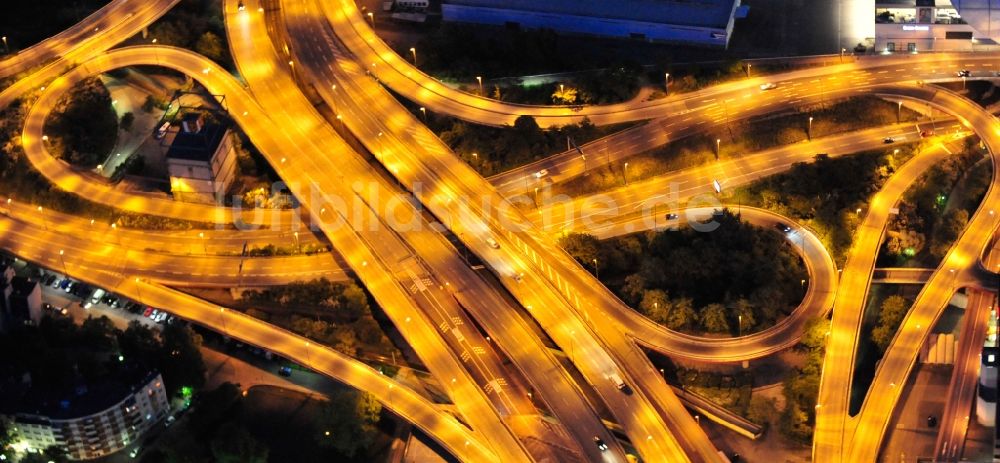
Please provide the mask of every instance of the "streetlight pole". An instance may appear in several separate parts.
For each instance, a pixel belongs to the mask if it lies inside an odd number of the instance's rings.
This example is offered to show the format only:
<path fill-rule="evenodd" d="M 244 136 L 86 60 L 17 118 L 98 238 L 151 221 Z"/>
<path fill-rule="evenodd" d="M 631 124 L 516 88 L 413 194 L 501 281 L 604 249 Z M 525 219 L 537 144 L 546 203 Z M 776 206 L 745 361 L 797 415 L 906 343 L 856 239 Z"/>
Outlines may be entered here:
<path fill-rule="evenodd" d="M 575 349 L 574 342 L 575 330 L 571 330 L 570 333 L 570 358 L 571 362 L 575 362 L 574 357 L 575 359 Z"/>
<path fill-rule="evenodd" d="M 900 123 L 901 121 L 901 111 L 902 101 L 898 101 L 897 112 L 897 123 Z"/>
<path fill-rule="evenodd" d="M 599 267 L 598 260 L 597 258 L 593 258 L 592 261 L 594 265 L 595 271 L 595 276 L 599 281 Z"/>
<path fill-rule="evenodd" d="M 413 62 L 414 66 L 417 66 L 417 58 L 416 49 L 415 47 L 411 47 L 409 50 L 412 54 L 413 58 Z"/>
<path fill-rule="evenodd" d="M 719 160 L 721 153 L 721 139 L 717 138 L 716 143 L 716 150 L 715 154 L 716 156 L 716 160 Z"/>
<path fill-rule="evenodd" d="M 375 26 L 374 19 L 374 15 L 372 12 L 368 12 L 368 17 L 371 23 L 372 28 L 376 27 Z"/>
<path fill-rule="evenodd" d="M 846 49 L 847 48 L 841 48 L 840 56 L 840 60 L 841 64 L 843 63 L 844 53 L 845 55 Z"/>
<path fill-rule="evenodd" d="M 669 95 L 669 78 L 670 74 L 669 73 L 665 73 L 665 90 L 667 95 Z"/>
<path fill-rule="evenodd" d="M 814 118 L 811 115 L 808 119 L 808 124 L 807 137 L 810 142 L 811 140 L 811 131 L 812 123 Z"/>
<path fill-rule="evenodd" d="M 742 335 L 742 315 L 739 315 L 738 318 L 738 336 L 741 337 Z"/>
<path fill-rule="evenodd" d="M 137 294 L 139 303 L 143 303 L 143 298 L 141 294 L 140 278 L 136 277 L 134 280 Z"/>
<path fill-rule="evenodd" d="M 752 63 L 747 63 L 747 77 L 750 78 L 751 74 Z"/>
<path fill-rule="evenodd" d="M 227 337 L 228 335 L 228 331 L 226 326 L 225 317 L 225 308 L 220 307 L 220 319 L 223 331 L 223 332 Z"/>
<path fill-rule="evenodd" d="M 481 76 L 477 76 L 476 78 L 479 86 L 480 96 L 484 96 L 483 85 Z"/>
<path fill-rule="evenodd" d="M 59 254 L 62 267 L 64 272 L 64 276 L 69 277 L 68 271 L 66 265 L 64 257 L 64 250 L 60 249 Z"/>
<path fill-rule="evenodd" d="M 628 184 L 627 172 L 628 162 L 626 162 L 625 164 L 624 162 L 623 173 L 625 186 L 629 185 Z"/>
<path fill-rule="evenodd" d="M 6 35 L 2 37 L 0 37 L 1 38 L 4 45 L 5 52 L 8 53 L 9 53 L 9 49 Z"/>
<path fill-rule="evenodd" d="M 335 99 L 335 96 L 337 87 L 336 83 L 331 85 L 331 90 L 333 94 L 331 100 Z M 335 101 L 333 101 L 332 109 L 335 114 L 337 113 L 337 106 Z"/>
<path fill-rule="evenodd" d="M 296 254 L 299 254 L 300 252 L 299 234 L 297 231 L 293 233 L 295 240 L 296 250 Z"/>
<path fill-rule="evenodd" d="M 38 205 L 37 210 L 37 211 L 41 217 L 43 224 L 45 230 L 48 231 L 48 227 L 46 218 L 44 214 L 43 207 Z"/>

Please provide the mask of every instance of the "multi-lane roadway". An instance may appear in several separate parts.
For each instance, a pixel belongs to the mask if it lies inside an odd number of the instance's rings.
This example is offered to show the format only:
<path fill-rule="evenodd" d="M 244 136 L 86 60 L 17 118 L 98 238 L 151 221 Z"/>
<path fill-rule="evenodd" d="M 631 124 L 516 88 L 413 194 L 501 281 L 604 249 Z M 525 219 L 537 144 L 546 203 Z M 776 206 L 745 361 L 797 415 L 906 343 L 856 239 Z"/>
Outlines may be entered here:
<path fill-rule="evenodd" d="M 400 285 L 408 278 L 385 264 L 384 255 L 410 256 L 442 275 L 462 261 L 440 234 L 368 233 L 355 225 L 332 227 L 337 215 L 352 211 L 336 208 L 329 194 L 363 198 L 365 208 L 383 209 L 387 201 L 310 174 L 345 170 L 352 180 L 366 178 L 391 198 L 400 195 L 385 178 L 372 178 L 360 156 L 338 138 L 298 91 L 291 76 L 315 81 L 335 112 L 348 107 L 357 118 L 344 125 L 385 168 L 385 172 L 413 192 L 419 184 L 427 196 L 416 195 L 452 233 L 493 268 L 506 288 L 521 302 L 601 394 L 645 458 L 716 460 L 714 449 L 649 366 L 625 330 L 599 321 L 603 318 L 618 319 L 631 312 L 555 246 L 552 237 L 518 210 L 500 207 L 499 211 L 467 202 L 469 198 L 493 198 L 495 206 L 506 204 L 501 193 L 477 176 L 369 78 L 370 74 L 432 109 L 499 125 L 520 114 L 535 114 L 543 125 L 575 121 L 586 115 L 599 124 L 677 115 L 678 135 L 705 123 L 725 123 L 738 117 L 875 90 L 872 85 L 903 80 L 925 80 L 950 76 L 957 67 L 991 70 L 990 56 L 925 56 L 869 60 L 831 68 L 800 71 L 777 77 L 777 91 L 759 92 L 754 80 L 726 84 L 682 97 L 628 107 L 558 108 L 516 108 L 470 95 L 427 90 L 431 79 L 415 74 L 391 51 L 368 56 L 364 49 L 378 50 L 379 42 L 349 1 L 337 5 L 287 1 L 287 14 L 300 4 L 299 16 L 285 16 L 290 29 L 324 16 L 335 26 L 336 38 L 325 34 L 327 52 L 340 40 L 355 56 L 324 54 L 323 43 L 311 53 L 299 33 L 293 32 L 289 64 L 271 48 L 263 22 L 231 5 L 227 10 L 232 45 L 239 64 L 254 96 L 221 74 L 219 67 L 175 49 L 125 49 L 97 57 L 119 37 L 96 29 L 92 43 L 69 50 L 80 53 L 79 61 L 93 55 L 75 76 L 51 83 L 31 111 L 23 139 L 26 152 L 63 188 L 124 209 L 204 222 L 232 222 L 234 212 L 214 207 L 176 207 L 159 198 L 117 196 L 112 189 L 89 189 L 92 179 L 63 167 L 47 169 L 54 162 L 45 150 L 41 123 L 54 101 L 76 78 L 130 64 L 160 64 L 183 71 L 231 98 L 231 112 L 284 178 L 301 181 L 294 187 L 315 222 L 384 306 L 395 304 L 427 317 L 442 306 L 404 293 Z M 922 293 L 880 367 L 871 391 L 879 401 L 866 400 L 858 419 L 817 429 L 817 455 L 820 459 L 872 461 L 918 346 L 948 297 L 978 263 L 982 248 L 996 228 L 992 188 L 983 207 Z M 509 431 L 490 422 L 504 403 L 486 398 L 460 361 L 436 357 L 457 347 L 424 327 L 405 333 L 418 350 L 440 361 L 431 367 L 440 377 L 455 373 L 451 393 L 465 416 L 504 461 L 522 459 L 523 448 L 509 438 Z M 930 103 L 956 116 L 982 137 L 993 153 L 996 120 L 966 100 L 920 87 L 901 91 L 883 88 L 878 91 Z M 850 320 L 838 324 L 836 309 L 829 359 L 853 349 Z M 8 88 L 0 99 L 45 84 L 62 70 L 51 66 Z M 859 265 L 846 300 L 865 294 L 872 268 Z M 170 6 L 162 5 L 142 18 L 125 14 L 119 35 L 146 24 Z M 850 374 L 824 371 L 824 390 L 848 391 Z M 716 164 L 690 177 L 704 189 L 727 172 Z M 617 392 L 606 376 L 617 369 L 636 389 L 631 397 Z M 885 221 L 873 217 L 871 239 L 858 240 L 858 248 L 877 247 Z M 837 418 L 840 402 L 818 403 L 819 416 Z M 330 71 L 301 75 L 295 66 L 325 65 Z M 12 226 L 4 231 L 10 242 L 32 242 Z M 767 175 L 769 166 L 744 165 L 748 175 Z M 286 146 L 303 147 L 303 155 L 284 155 Z M 327 165 L 334 152 L 350 164 Z M 288 135 L 266 131 L 270 123 L 287 129 Z M 489 286 L 479 286 L 467 298 L 490 292 Z M 136 268 L 116 272 L 119 284 Z M 639 193 L 631 200 L 640 206 L 650 198 Z M 871 211 L 888 208 L 875 197 Z M 410 317 L 395 316 L 396 325 L 410 323 Z M 95 255 L 79 255 L 80 263 L 99 258 Z M 797 149 L 786 154 L 804 156 L 809 150 Z M 48 263 L 58 269 L 57 259 L 49 252 Z M 384 227 L 387 217 L 380 211 L 375 215 Z M 72 248 L 74 254 L 88 245 L 83 241 Z M 18 253 L 43 252 L 27 246 Z M 576 219 L 560 222 L 572 227 Z"/>

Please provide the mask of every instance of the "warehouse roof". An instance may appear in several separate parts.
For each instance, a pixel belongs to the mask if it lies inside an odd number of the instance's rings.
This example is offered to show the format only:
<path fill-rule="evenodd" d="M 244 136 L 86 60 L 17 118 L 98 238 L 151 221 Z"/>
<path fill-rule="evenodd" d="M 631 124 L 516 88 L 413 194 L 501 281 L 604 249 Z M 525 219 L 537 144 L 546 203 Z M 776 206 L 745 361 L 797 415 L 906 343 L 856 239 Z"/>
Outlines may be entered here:
<path fill-rule="evenodd" d="M 445 0 L 445 4 L 476 7 L 526 11 L 551 14 L 584 16 L 656 23 L 725 28 L 729 21 L 739 0 L 621 0 L 613 2 L 602 0 Z"/>

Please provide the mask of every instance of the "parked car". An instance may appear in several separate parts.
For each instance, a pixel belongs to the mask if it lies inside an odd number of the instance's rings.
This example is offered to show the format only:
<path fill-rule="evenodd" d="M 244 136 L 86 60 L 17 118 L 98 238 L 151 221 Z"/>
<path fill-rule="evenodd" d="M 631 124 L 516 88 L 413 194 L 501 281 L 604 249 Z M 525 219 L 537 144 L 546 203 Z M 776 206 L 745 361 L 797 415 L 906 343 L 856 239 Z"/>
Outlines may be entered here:
<path fill-rule="evenodd" d="M 292 369 L 287 366 L 283 366 L 279 368 L 279 372 L 278 372 L 280 376 L 289 377 L 290 377 L 292 373 Z"/>
<path fill-rule="evenodd" d="M 106 293 L 103 289 L 97 288 L 93 293 L 90 300 L 93 304 L 97 304 L 101 302 L 104 297 Z"/>
<path fill-rule="evenodd" d="M 934 135 L 934 132 L 930 130 L 925 130 L 920 133 L 921 138 L 926 138 Z"/>
<path fill-rule="evenodd" d="M 775 224 L 775 228 L 784 233 L 790 233 L 793 229 L 788 225 L 784 223 L 779 222 Z"/>
<path fill-rule="evenodd" d="M 143 316 L 146 317 L 150 317 L 154 310 L 152 307 L 147 307 L 143 313 Z"/>

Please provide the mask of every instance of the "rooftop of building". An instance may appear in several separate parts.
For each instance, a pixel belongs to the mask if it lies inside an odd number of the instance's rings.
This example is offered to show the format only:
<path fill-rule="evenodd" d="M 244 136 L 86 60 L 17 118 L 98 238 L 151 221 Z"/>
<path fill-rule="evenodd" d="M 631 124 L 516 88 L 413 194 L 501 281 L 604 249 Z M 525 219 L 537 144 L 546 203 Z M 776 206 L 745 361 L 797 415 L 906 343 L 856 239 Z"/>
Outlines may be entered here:
<path fill-rule="evenodd" d="M 445 4 L 537 12 L 541 13 L 583 16 L 655 23 L 724 28 L 729 22 L 740 0 L 622 0 L 613 2 L 602 0 L 445 0 Z"/>
<path fill-rule="evenodd" d="M 230 127 L 230 123 L 226 119 L 210 118 L 205 118 L 200 130 L 196 132 L 190 132 L 181 128 L 169 142 L 169 148 L 167 152 L 167 158 L 184 160 L 209 162 L 222 142 L 226 133 Z M 205 115 L 195 112 L 185 114 L 181 117 L 181 121 L 193 124 Z"/>
<path fill-rule="evenodd" d="M 84 417 L 107 410 L 142 388 L 159 375 L 157 371 L 129 363 L 117 368 L 110 369 L 109 373 L 98 380 L 88 382 L 80 380 L 72 390 L 56 391 L 41 387 L 29 387 L 23 382 L 8 378 L 7 382 L 0 386 L 0 411 L 30 421 L 32 416 L 43 417 L 56 420 L 66 420 Z"/>

